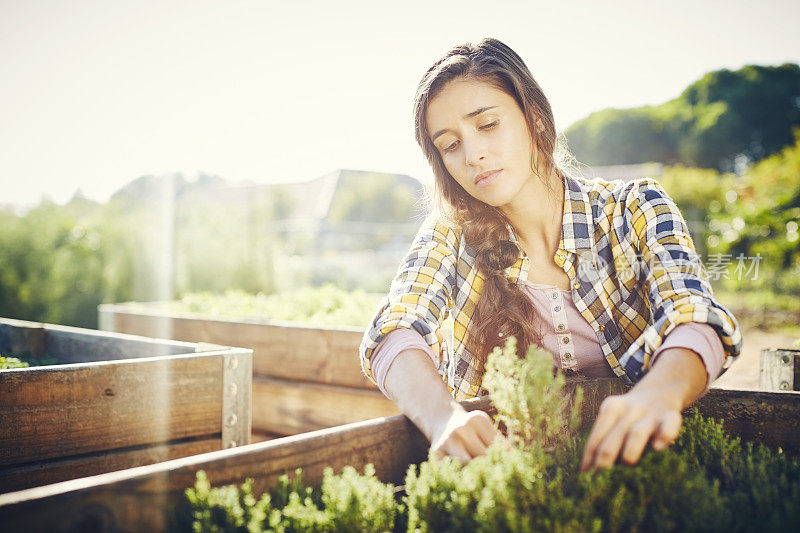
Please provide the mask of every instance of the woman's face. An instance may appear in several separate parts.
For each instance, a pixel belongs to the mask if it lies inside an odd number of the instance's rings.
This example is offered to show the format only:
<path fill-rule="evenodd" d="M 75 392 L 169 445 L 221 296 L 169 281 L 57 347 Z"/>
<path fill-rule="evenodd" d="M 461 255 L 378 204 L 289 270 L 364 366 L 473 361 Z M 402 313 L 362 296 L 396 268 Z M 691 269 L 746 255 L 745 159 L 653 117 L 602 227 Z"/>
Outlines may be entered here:
<path fill-rule="evenodd" d="M 473 197 L 485 203 L 498 207 L 510 203 L 528 181 L 534 177 L 531 160 L 533 145 L 524 115 L 514 98 L 505 92 L 485 82 L 461 78 L 450 81 L 429 103 L 426 116 L 427 131 L 451 176 Z"/>

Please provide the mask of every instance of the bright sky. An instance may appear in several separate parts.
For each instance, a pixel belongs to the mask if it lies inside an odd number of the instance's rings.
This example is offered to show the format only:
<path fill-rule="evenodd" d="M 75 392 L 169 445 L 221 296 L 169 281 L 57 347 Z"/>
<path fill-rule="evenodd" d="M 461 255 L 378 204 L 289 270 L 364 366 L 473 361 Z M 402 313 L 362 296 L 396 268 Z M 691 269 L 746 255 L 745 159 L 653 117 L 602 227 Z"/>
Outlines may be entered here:
<path fill-rule="evenodd" d="M 137 176 L 178 171 L 215 173 L 229 180 L 290 181 L 310 179 L 342 167 L 404 173 L 426 180 L 431 174 L 413 138 L 411 103 L 416 85 L 427 67 L 450 46 L 490 35 L 505 41 L 522 56 L 551 101 L 559 131 L 594 111 L 610 107 L 625 108 L 668 101 L 708 71 L 752 64 L 773 65 L 800 61 L 800 2 L 789 0 L 662 0 L 460 1 L 454 2 L 412 1 L 394 2 L 304 1 L 0 0 L 0 203 L 32 204 L 45 193 L 58 202 L 67 201 L 78 187 L 89 197 L 104 202 L 114 191 Z"/>

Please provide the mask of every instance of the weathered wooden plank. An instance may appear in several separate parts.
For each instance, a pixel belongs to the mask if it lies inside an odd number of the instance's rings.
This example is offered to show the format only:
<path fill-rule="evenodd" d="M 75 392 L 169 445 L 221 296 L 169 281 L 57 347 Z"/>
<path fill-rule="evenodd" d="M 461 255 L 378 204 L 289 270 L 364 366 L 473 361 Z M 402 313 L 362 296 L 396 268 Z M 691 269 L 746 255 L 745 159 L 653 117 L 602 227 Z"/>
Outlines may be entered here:
<path fill-rule="evenodd" d="M 32 458 L 39 460 L 219 433 L 221 429 L 222 405 L 222 357 L 218 351 L 201 354 L 180 355 L 146 359 L 7 370 L 0 373 L 0 427 L 0 466 L 27 462 Z"/>
<path fill-rule="evenodd" d="M 44 351 L 49 354 L 56 355 L 60 361 L 67 363 L 120 360 L 124 359 L 163 356 L 194 352 L 195 346 L 191 343 L 89 330 L 82 328 L 44 324 Z"/>
<path fill-rule="evenodd" d="M 102 305 L 99 313 L 114 317 L 105 321 L 119 332 L 151 336 L 159 336 L 181 340 L 214 342 L 219 344 L 241 346 L 254 349 L 254 375 L 274 378 L 310 381 L 329 384 L 378 390 L 362 373 L 358 356 L 358 348 L 364 331 L 359 328 L 316 328 L 298 325 L 293 323 L 254 319 L 229 320 L 190 314 L 172 313 L 120 305 Z"/>
<path fill-rule="evenodd" d="M 0 468 L 0 493 L 20 490 L 110 472 L 117 471 L 214 451 L 221 449 L 221 437 L 217 435 L 208 437 L 141 447 L 99 452 L 78 456 Z"/>
<path fill-rule="evenodd" d="M 706 395 L 695 403 L 702 415 L 724 420 L 724 428 L 728 434 L 740 437 L 744 440 L 759 442 L 774 450 L 780 447 L 786 452 L 792 455 L 800 455 L 800 392 L 793 391 L 783 392 L 743 390 L 735 389 L 720 389 L 712 387 Z"/>
<path fill-rule="evenodd" d="M 361 372 L 358 354 L 358 348 L 364 331 L 353 328 L 343 329 L 263 325 L 263 334 L 259 335 L 260 342 L 254 346 L 254 374 L 259 376 L 310 381 L 341 386 L 367 388 L 373 390 L 378 390 Z"/>
<path fill-rule="evenodd" d="M 575 387 L 579 387 L 583 390 L 580 415 L 581 423 L 581 429 L 588 429 L 596 418 L 601 403 L 607 396 L 622 394 L 631 389 L 630 386 L 626 385 L 620 380 L 615 378 L 605 379 L 590 379 L 571 377 L 566 377 L 565 393 L 571 397 L 570 406 L 573 405 L 574 399 Z"/>
<path fill-rule="evenodd" d="M 722 420 L 726 432 L 730 435 L 740 437 L 744 440 L 758 442 L 775 450 L 780 447 L 786 452 L 793 455 L 800 455 L 800 392 L 774 392 L 711 387 L 705 395 L 684 411 L 685 416 L 696 406 L 702 415 Z M 576 385 L 581 385 L 584 391 L 584 402 L 581 413 L 584 427 L 588 428 L 595 420 L 600 404 L 605 397 L 612 394 L 621 394 L 631 388 L 615 378 L 600 380 L 568 380 L 567 389 Z"/>
<path fill-rule="evenodd" d="M 397 416 L 366 421 L 134 469 L 95 476 L 0 496 L 0 522 L 12 531 L 158 531 L 163 529 L 170 508 L 193 483 L 196 470 L 204 469 L 213 485 L 239 483 L 248 477 L 253 478 L 256 493 L 274 486 L 281 474 L 302 466 L 305 482 L 317 486 L 327 465 L 338 471 L 348 464 L 360 470 L 368 463 L 374 463 L 379 478 L 386 482 L 401 483 L 409 465 L 419 463 L 427 457 L 428 442 L 405 416 Z M 731 435 L 770 439 L 770 429 L 789 424 L 776 438 L 786 439 L 779 443 L 785 450 L 800 453 L 800 432 L 792 421 L 800 412 L 800 392 L 778 393 L 714 388 L 697 403 L 703 414 L 726 418 L 726 428 Z M 569 388 L 579 384 L 584 388 L 583 416 L 587 425 L 593 421 L 600 403 L 606 395 L 624 392 L 627 388 L 617 380 L 598 380 L 594 382 L 569 382 Z M 492 410 L 487 397 L 462 402 L 467 409 Z"/>
<path fill-rule="evenodd" d="M 759 389 L 769 391 L 795 391 L 800 390 L 800 350 L 788 349 L 766 349 L 760 351 L 759 366 Z"/>
<path fill-rule="evenodd" d="M 239 483 L 249 477 L 254 479 L 254 490 L 261 492 L 277 484 L 278 476 L 303 466 L 305 482 L 319 484 L 325 467 L 329 466 L 338 471 L 348 464 L 362 470 L 367 463 L 373 464 L 380 479 L 401 483 L 409 464 L 418 463 L 427 457 L 427 440 L 404 416 L 398 415 L 387 419 L 373 420 L 176 460 L 119 472 L 115 472 L 7 494 L 0 496 L 0 522 L 10 531 L 41 531 L 64 532 L 91 531 L 130 531 L 151 532 L 163 530 L 170 506 L 176 503 L 186 488 L 193 485 L 197 470 L 205 470 L 213 484 Z"/>
<path fill-rule="evenodd" d="M 65 363 L 100 361 L 147 357 L 193 352 L 195 345 L 191 343 L 149 338 L 119 333 L 113 333 L 73 327 L 0 318 L 0 353 L 8 355 L 27 353 L 35 357 L 41 357 L 44 353 Z"/>
<path fill-rule="evenodd" d="M 253 381 L 253 426 L 256 430 L 276 434 L 291 435 L 378 417 L 395 415 L 399 413 L 396 405 L 379 392 L 347 387 L 256 377 Z"/>
<path fill-rule="evenodd" d="M 327 330 L 329 361 L 331 380 L 328 382 L 348 386 L 367 388 L 373 390 L 380 390 L 362 373 L 359 356 L 359 347 L 365 331 L 360 328 L 354 331 L 348 330 Z"/>
<path fill-rule="evenodd" d="M 11 319 L 0 319 L 0 354 L 7 356 L 21 355 L 27 352 L 34 357 L 41 357 L 44 345 L 44 329 L 43 324 Z"/>
<path fill-rule="evenodd" d="M 286 436 L 280 435 L 254 430 L 251 434 L 250 438 L 250 442 L 253 443 L 261 442 L 278 439 Z"/>

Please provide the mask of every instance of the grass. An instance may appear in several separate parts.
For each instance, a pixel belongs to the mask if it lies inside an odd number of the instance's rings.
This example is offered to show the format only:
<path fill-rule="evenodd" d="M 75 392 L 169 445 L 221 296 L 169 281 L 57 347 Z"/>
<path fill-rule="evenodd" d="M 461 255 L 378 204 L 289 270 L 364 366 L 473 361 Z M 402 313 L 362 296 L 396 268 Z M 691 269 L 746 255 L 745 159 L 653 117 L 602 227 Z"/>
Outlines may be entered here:
<path fill-rule="evenodd" d="M 714 294 L 717 300 L 729 309 L 739 321 L 743 328 L 757 327 L 766 330 L 781 330 L 800 327 L 800 296 L 792 294 L 782 294 L 767 290 L 749 291 L 735 291 L 715 289 Z"/>
<path fill-rule="evenodd" d="M 164 303 L 159 309 L 181 312 L 189 312 L 228 318 L 261 318 L 275 320 L 297 322 L 321 326 L 358 327 L 365 328 L 369 324 L 382 296 L 361 290 L 347 291 L 330 284 L 319 287 L 308 287 L 289 292 L 273 294 L 251 294 L 241 291 L 228 291 L 223 294 L 203 293 L 191 293 L 176 301 Z"/>

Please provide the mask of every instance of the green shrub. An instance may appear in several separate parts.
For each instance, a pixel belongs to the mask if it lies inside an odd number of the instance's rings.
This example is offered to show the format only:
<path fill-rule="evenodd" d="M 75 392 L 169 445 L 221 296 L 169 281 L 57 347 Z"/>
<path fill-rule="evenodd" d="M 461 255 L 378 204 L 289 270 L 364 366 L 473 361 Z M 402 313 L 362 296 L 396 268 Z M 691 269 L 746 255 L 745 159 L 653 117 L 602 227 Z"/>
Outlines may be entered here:
<path fill-rule="evenodd" d="M 6 356 L 0 355 L 0 370 L 4 369 L 23 368 L 37 366 L 45 366 L 57 364 L 60 362 L 49 354 L 44 354 L 38 357 L 34 357 L 28 352 L 20 354 L 16 354 L 15 356 Z"/>
<path fill-rule="evenodd" d="M 23 368 L 30 366 L 28 363 L 20 360 L 19 358 L 2 356 L 0 354 L 0 370 L 4 369 Z"/>
<path fill-rule="evenodd" d="M 563 376 L 553 373 L 551 354 L 533 346 L 523 360 L 515 358 L 515 340 L 510 337 L 503 350 L 495 349 L 488 360 L 485 384 L 498 411 L 495 422 L 507 431 L 506 439 L 496 441 L 485 454 L 465 464 L 448 456 L 440 460 L 432 454 L 421 465 L 410 465 L 405 480 L 405 494 L 396 502 L 394 486 L 378 481 L 370 464 L 361 475 L 350 466 L 337 475 L 327 468 L 320 490 L 302 486 L 299 469 L 292 483 L 284 474 L 275 490 L 255 501 L 249 480 L 239 490 L 231 486 L 212 490 L 202 473 L 184 503 L 184 520 L 177 529 L 188 531 L 572 531 L 603 532 L 632 531 L 784 531 L 800 527 L 800 461 L 724 434 L 722 423 L 703 418 L 696 409 L 687 417 L 677 442 L 660 453 L 648 448 L 636 466 L 618 465 L 596 472 L 581 473 L 579 467 L 586 434 L 576 432 L 580 391 L 567 401 L 563 393 Z"/>
<path fill-rule="evenodd" d="M 767 290 L 775 294 L 788 294 L 797 299 L 800 295 L 800 236 L 797 232 L 800 219 L 800 127 L 794 131 L 795 143 L 775 154 L 754 164 L 731 191 L 727 201 L 710 205 L 709 209 L 718 208 L 710 216 L 709 224 L 708 247 L 710 253 L 728 255 L 732 261 L 725 277 L 721 281 L 721 285 L 734 292 Z M 751 258 L 760 256 L 756 277 L 755 260 L 748 260 L 737 273 L 737 257 Z"/>
<path fill-rule="evenodd" d="M 323 326 L 342 326 L 365 327 L 369 322 L 378 306 L 380 296 L 368 293 L 362 290 L 347 291 L 330 284 L 319 287 L 309 287 L 276 294 L 249 294 L 239 290 L 227 291 L 223 294 L 201 293 L 187 294 L 180 300 L 166 304 L 168 309 L 181 312 L 191 312 L 224 317 L 254 317 L 284 321 L 292 321 Z"/>
<path fill-rule="evenodd" d="M 186 499 L 179 504 L 171 529 L 184 531 L 207 532 L 252 532 L 265 530 L 278 531 L 392 531 L 397 510 L 393 485 L 381 483 L 374 475 L 374 468 L 368 464 L 363 475 L 348 466 L 337 476 L 331 468 L 325 468 L 321 490 L 316 492 L 302 484 L 302 473 L 298 468 L 292 481 L 286 474 L 281 476 L 277 487 L 257 500 L 252 493 L 252 480 L 248 479 L 238 488 L 232 485 L 212 489 L 203 470 L 198 472 L 195 487 L 186 490 Z"/>

